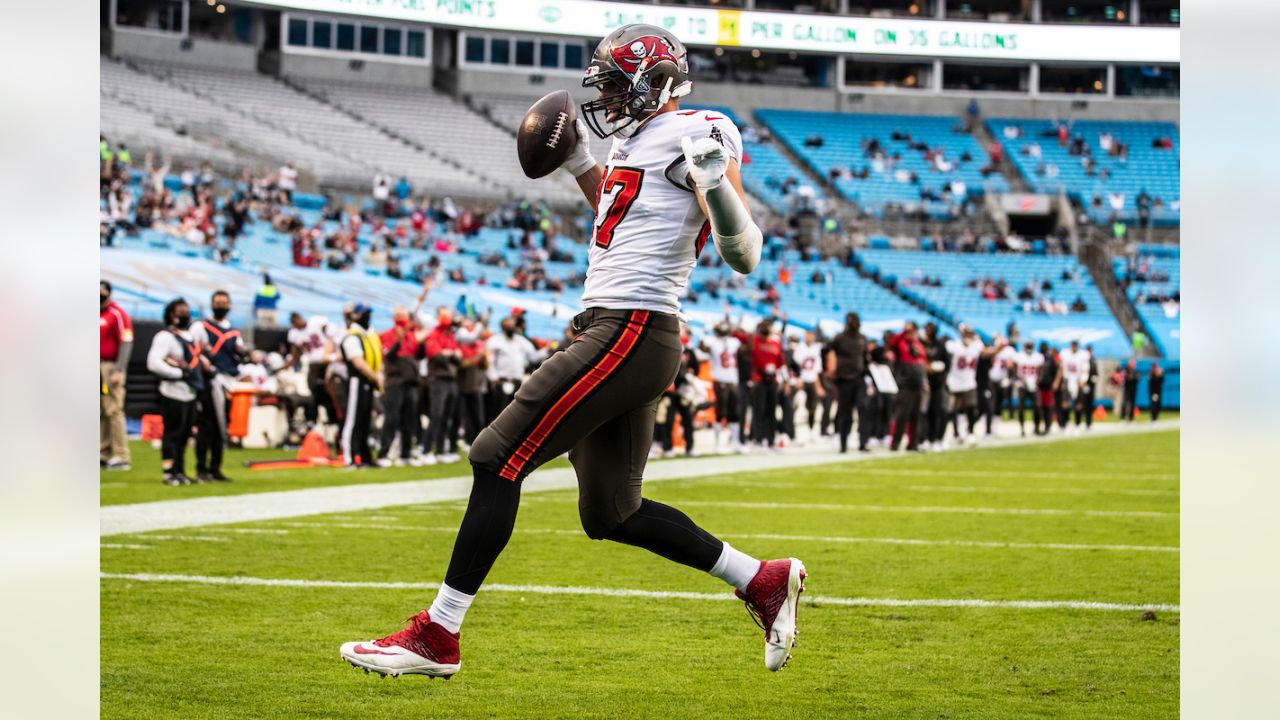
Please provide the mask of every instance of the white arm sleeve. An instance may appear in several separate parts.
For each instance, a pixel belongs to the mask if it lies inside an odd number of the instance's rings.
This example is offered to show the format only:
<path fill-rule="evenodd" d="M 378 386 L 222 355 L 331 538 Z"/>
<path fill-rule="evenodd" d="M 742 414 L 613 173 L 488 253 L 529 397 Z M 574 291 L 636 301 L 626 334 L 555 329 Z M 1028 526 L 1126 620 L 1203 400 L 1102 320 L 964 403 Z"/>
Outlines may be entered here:
<path fill-rule="evenodd" d="M 713 236 L 720 255 L 731 268 L 742 274 L 749 274 L 756 268 L 761 258 L 763 237 L 759 228 L 752 220 L 742 200 L 731 183 L 722 182 L 706 191 L 704 195 Z"/>
<path fill-rule="evenodd" d="M 740 142 L 736 129 L 716 137 L 682 138 L 681 145 L 689 175 L 704 197 L 707 206 L 708 218 L 720 255 L 731 268 L 740 273 L 747 274 L 753 271 L 759 263 L 762 249 L 762 233 L 753 221 L 742 199 L 731 184 L 723 181 L 730 163 L 741 156 Z"/>

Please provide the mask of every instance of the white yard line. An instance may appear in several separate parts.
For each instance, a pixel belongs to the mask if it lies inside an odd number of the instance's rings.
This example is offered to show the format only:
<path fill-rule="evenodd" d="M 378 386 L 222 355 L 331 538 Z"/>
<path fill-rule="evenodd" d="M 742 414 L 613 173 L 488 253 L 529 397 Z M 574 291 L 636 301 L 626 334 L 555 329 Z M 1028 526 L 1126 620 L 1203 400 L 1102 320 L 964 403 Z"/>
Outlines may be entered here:
<path fill-rule="evenodd" d="M 118 543 L 101 543 L 99 548 L 108 549 L 126 549 L 143 550 L 150 549 L 151 546 L 134 544 Z"/>
<path fill-rule="evenodd" d="M 1039 543 L 993 541 L 941 540 L 867 537 L 817 536 L 760 533 L 718 533 L 718 537 L 735 539 L 830 543 L 853 543 L 986 548 L 997 549 L 1041 549 L 1062 550 L 1155 552 L 1178 553 L 1181 548 L 1174 546 L 1151 546 L 1104 544 Z M 389 526 L 380 524 L 308 522 L 282 522 L 292 528 L 342 529 L 369 529 L 394 532 L 458 533 L 457 526 L 426 527 L 413 525 Z M 547 534 L 586 537 L 581 530 L 540 528 L 519 528 L 516 534 Z"/>
<path fill-rule="evenodd" d="M 1148 610 L 1180 613 L 1180 606 L 1173 604 L 1131 604 L 1074 600 L 1014 600 L 857 598 L 810 596 L 802 598 L 812 604 L 860 607 L 937 607 L 1035 609 L 1068 609 L 1133 612 Z M 417 583 L 364 581 L 360 582 L 320 580 L 198 576 L 142 573 L 126 574 L 100 572 L 100 579 L 142 582 L 169 582 L 199 584 L 315 588 L 387 589 L 435 590 L 439 588 L 439 583 Z M 590 587 L 486 584 L 484 591 L 532 594 L 624 597 L 663 599 L 717 601 L 735 601 L 735 596 L 728 594 L 658 591 Z"/>
<path fill-rule="evenodd" d="M 177 541 L 212 542 L 227 542 L 229 538 L 224 537 L 197 535 L 158 535 L 131 533 L 136 540 Z"/>
<path fill-rule="evenodd" d="M 471 476 L 392 483 L 377 483 L 215 497 L 183 499 L 124 505 L 111 505 L 100 508 L 100 532 L 102 536 L 246 522 L 466 499 L 470 494 Z M 812 448 L 765 455 L 742 455 L 668 460 L 649 464 L 644 477 L 647 483 L 714 475 L 761 471 L 839 463 L 852 463 L 915 455 L 881 453 L 841 455 L 830 448 Z M 576 479 L 572 468 L 555 468 L 536 471 L 525 481 L 523 493 L 576 488 Z M 1090 437 L 1098 437 L 1178 429 L 1177 420 L 1141 426 L 1099 426 Z M 979 449 L 954 452 L 981 452 L 989 449 L 1080 440 L 1086 436 L 1003 439 Z"/>
<path fill-rule="evenodd" d="M 1147 511 L 1124 511 L 1048 508 L 933 506 L 897 506 L 817 503 L 788 503 L 766 502 L 681 500 L 679 505 L 694 507 L 715 507 L 757 509 L 802 509 L 871 512 L 929 513 L 1034 515 L 1105 517 L 1177 518 L 1179 514 L 1175 512 Z"/>
<path fill-rule="evenodd" d="M 802 483 L 741 480 L 737 478 L 717 478 L 703 483 L 765 489 L 796 488 L 837 491 L 848 490 L 878 491 L 883 490 L 920 492 L 991 493 L 1062 494 L 1085 495 L 1121 495 L 1141 497 L 1178 497 L 1178 491 L 1105 488 L 1082 488 L 987 486 L 937 485 L 907 485 L 856 483 Z M 956 474 L 952 472 L 947 472 L 948 477 Z"/>

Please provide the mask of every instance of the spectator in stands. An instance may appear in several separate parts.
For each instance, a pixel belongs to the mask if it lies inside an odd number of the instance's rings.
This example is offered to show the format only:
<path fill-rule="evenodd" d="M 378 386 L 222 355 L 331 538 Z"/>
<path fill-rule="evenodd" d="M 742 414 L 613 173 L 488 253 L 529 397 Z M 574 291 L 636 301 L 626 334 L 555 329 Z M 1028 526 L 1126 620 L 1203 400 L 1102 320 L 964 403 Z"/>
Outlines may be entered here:
<path fill-rule="evenodd" d="M 264 271 L 262 275 L 263 283 L 255 296 L 254 303 L 255 319 L 257 327 L 269 329 L 277 327 L 278 321 L 278 306 L 281 296 L 278 289 L 273 283 L 269 273 Z"/>
<path fill-rule="evenodd" d="M 1067 147 L 1070 135 L 1069 125 L 1065 122 L 1059 122 L 1056 127 L 1056 131 L 1059 147 Z"/>
<path fill-rule="evenodd" d="M 392 309 L 393 325 L 380 336 L 384 360 L 385 385 L 380 450 L 378 464 L 383 467 L 404 465 L 409 462 L 421 433 L 419 421 L 419 386 L 418 367 L 421 360 L 425 358 L 425 348 L 422 341 L 426 333 L 416 326 L 407 308 L 398 304 Z M 398 458 L 392 458 L 392 447 L 397 435 L 400 441 Z"/>
<path fill-rule="evenodd" d="M 804 141 L 804 147 L 821 148 L 824 144 L 824 137 L 820 134 L 815 133 L 806 137 Z"/>
<path fill-rule="evenodd" d="M 979 105 L 976 98 L 971 98 L 966 108 L 966 120 L 964 128 L 964 132 L 971 134 L 980 121 L 981 113 Z M 1017 126 L 1008 126 L 1012 128 Z"/>
<path fill-rule="evenodd" d="M 400 203 L 406 202 L 411 196 L 413 191 L 413 187 L 406 177 L 401 176 L 394 188 L 395 196 Z"/>
<path fill-rule="evenodd" d="M 425 337 L 425 350 L 428 361 L 427 375 L 429 387 L 429 419 L 424 442 L 424 461 L 428 464 L 457 461 L 456 448 L 456 437 L 451 437 L 447 430 L 457 410 L 458 398 L 458 372 L 463 356 L 455 335 L 455 319 L 451 310 L 443 306 L 437 309 L 436 327 Z"/>
<path fill-rule="evenodd" d="M 1165 375 L 1163 368 L 1159 362 L 1152 362 L 1148 377 L 1149 401 L 1149 408 L 1152 423 L 1157 421 L 1162 408 L 1162 400 Z"/>
<path fill-rule="evenodd" d="M 899 449 L 902 437 L 908 426 L 911 428 L 907 450 L 917 452 L 923 435 L 920 421 L 922 400 L 925 387 L 925 350 L 919 338 L 917 326 L 908 320 L 901 332 L 893 336 L 887 346 L 893 353 L 896 363 L 895 378 L 898 388 L 893 414 L 895 423 L 891 448 L 894 452 Z"/>
<path fill-rule="evenodd" d="M 199 362 L 200 350 L 195 344 L 189 330 L 191 319 L 190 308 L 183 299 L 177 298 L 167 304 L 163 312 L 164 329 L 154 335 L 147 359 L 147 369 L 160 378 L 159 389 L 161 410 L 163 421 L 163 437 L 161 446 L 163 483 L 170 486 L 193 484 L 197 481 L 185 474 L 185 455 L 195 418 L 196 398 L 204 383 L 203 371 Z"/>
<path fill-rule="evenodd" d="M 282 204 L 292 205 L 295 191 L 298 172 L 292 161 L 286 163 L 278 169 L 276 183 L 278 189 L 281 196 Z"/>
<path fill-rule="evenodd" d="M 1136 199 L 1136 204 L 1138 212 L 1139 228 L 1146 229 L 1150 225 L 1152 205 L 1152 198 L 1144 187 L 1140 192 Z"/>
<path fill-rule="evenodd" d="M 112 286 L 107 280 L 100 280 L 100 465 L 110 471 L 131 470 L 131 457 L 126 430 L 124 407 L 126 373 L 133 346 L 133 331 L 131 319 L 123 309 L 111 300 Z"/>
<path fill-rule="evenodd" d="M 1088 309 L 1086 303 L 1081 295 L 1078 295 L 1073 301 L 1070 307 L 1070 312 L 1075 313 L 1085 313 Z"/>

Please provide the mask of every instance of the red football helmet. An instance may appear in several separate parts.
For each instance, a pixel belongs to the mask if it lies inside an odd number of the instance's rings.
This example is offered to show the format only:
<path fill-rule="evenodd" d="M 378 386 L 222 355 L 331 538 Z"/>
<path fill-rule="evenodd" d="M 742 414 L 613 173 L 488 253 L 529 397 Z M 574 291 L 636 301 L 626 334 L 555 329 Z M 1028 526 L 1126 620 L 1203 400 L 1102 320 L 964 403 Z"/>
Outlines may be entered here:
<path fill-rule="evenodd" d="M 684 45 L 670 32 L 652 25 L 632 24 L 615 30 L 600 42 L 585 72 L 582 86 L 597 88 L 601 94 L 599 98 L 582 104 L 581 108 L 585 121 L 598 136 L 604 138 L 617 133 L 629 138 L 669 100 L 687 95 L 692 90 L 692 83 L 688 78 L 687 54 Z"/>

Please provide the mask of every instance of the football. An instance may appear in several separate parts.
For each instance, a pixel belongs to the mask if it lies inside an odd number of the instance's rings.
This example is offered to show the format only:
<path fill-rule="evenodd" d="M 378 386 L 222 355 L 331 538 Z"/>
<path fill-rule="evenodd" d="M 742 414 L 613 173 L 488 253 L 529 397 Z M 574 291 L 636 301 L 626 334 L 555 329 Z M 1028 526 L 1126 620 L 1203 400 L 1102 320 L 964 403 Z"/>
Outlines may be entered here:
<path fill-rule="evenodd" d="M 546 95 L 533 104 L 524 116 L 517 133 L 517 152 L 522 170 L 531 179 L 541 178 L 555 171 L 567 158 L 577 140 L 575 124 L 577 116 L 576 104 L 568 91 L 560 90 Z"/>

